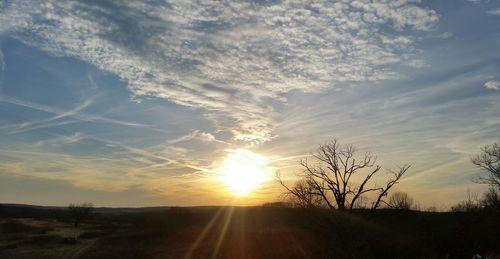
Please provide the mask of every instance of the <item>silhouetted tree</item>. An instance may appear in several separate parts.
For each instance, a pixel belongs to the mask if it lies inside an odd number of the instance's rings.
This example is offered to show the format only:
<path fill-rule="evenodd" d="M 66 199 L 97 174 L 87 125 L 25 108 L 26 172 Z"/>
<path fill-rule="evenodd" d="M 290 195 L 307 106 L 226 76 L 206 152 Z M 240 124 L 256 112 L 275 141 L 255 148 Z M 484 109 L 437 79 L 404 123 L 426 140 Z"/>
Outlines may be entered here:
<path fill-rule="evenodd" d="M 471 158 L 473 164 L 485 170 L 489 173 L 488 177 L 481 177 L 476 180 L 480 183 L 488 184 L 497 188 L 500 189 L 500 146 L 497 142 L 493 144 L 484 146 L 481 150 L 481 153 Z"/>
<path fill-rule="evenodd" d="M 407 210 L 411 209 L 414 203 L 413 198 L 410 196 L 405 192 L 395 192 L 389 197 L 388 206 L 393 209 Z"/>
<path fill-rule="evenodd" d="M 88 217 L 92 214 L 93 210 L 93 204 L 91 203 L 85 203 L 77 204 L 71 203 L 68 207 L 68 209 L 70 216 L 73 220 L 75 229 L 77 226 L 78 228 L 78 224 L 84 219 Z"/>
<path fill-rule="evenodd" d="M 317 208 L 326 207 L 324 200 L 320 196 L 316 195 L 311 183 L 304 179 L 301 179 L 295 183 L 295 185 L 291 188 L 286 187 L 286 185 L 282 184 L 287 190 L 287 200 L 291 203 L 293 207 L 304 208 Z"/>
<path fill-rule="evenodd" d="M 387 196 L 388 192 L 399 180 L 409 168 L 411 165 L 405 165 L 392 172 L 392 176 L 383 187 L 378 187 L 372 183 L 372 177 L 380 171 L 381 167 L 376 164 L 376 157 L 369 153 L 365 153 L 360 160 L 355 156 L 356 150 L 352 145 L 340 145 L 335 138 L 333 141 L 320 145 L 316 152 L 312 154 L 313 164 L 307 158 L 299 163 L 303 167 L 302 178 L 293 188 L 288 187 L 282 180 L 280 174 L 277 172 L 277 178 L 281 185 L 287 190 L 288 194 L 295 196 L 297 200 L 305 202 L 306 204 L 319 198 L 327 207 L 342 210 L 355 208 L 357 201 L 367 193 L 376 193 L 376 198 L 372 205 L 372 209 L 378 208 L 383 201 L 383 197 Z M 361 176 L 361 182 L 356 183 L 354 178 L 360 178 L 357 176 Z M 362 177 L 362 172 L 366 172 Z"/>
<path fill-rule="evenodd" d="M 477 193 L 473 193 L 472 194 L 470 190 L 467 190 L 467 199 L 462 201 L 455 205 L 451 206 L 450 210 L 453 212 L 473 212 L 480 211 L 482 208 L 481 202 L 478 197 Z"/>
<path fill-rule="evenodd" d="M 468 191 L 467 199 L 451 207 L 451 211 L 456 212 L 474 212 L 483 210 L 487 211 L 500 213 L 500 192 L 493 188 L 489 188 L 489 190 L 483 194 L 483 196 L 479 199 L 477 194 L 472 194 Z"/>
<path fill-rule="evenodd" d="M 500 212 L 500 192 L 493 188 L 489 188 L 489 189 L 486 193 L 485 192 L 481 201 L 483 208 L 490 211 Z"/>

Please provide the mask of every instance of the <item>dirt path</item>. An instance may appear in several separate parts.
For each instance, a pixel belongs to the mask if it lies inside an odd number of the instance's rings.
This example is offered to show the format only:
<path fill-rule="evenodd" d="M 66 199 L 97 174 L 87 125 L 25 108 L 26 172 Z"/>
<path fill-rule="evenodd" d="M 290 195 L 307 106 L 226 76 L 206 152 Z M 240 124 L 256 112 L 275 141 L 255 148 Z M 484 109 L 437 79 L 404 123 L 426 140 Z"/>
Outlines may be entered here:
<path fill-rule="evenodd" d="M 97 239 L 92 239 L 90 240 L 86 240 L 76 245 L 77 246 L 72 248 L 74 249 L 69 249 L 63 252 L 65 253 L 62 254 L 62 258 L 68 258 L 75 259 L 80 258 L 81 255 L 86 251 L 92 247 L 96 243 Z"/>

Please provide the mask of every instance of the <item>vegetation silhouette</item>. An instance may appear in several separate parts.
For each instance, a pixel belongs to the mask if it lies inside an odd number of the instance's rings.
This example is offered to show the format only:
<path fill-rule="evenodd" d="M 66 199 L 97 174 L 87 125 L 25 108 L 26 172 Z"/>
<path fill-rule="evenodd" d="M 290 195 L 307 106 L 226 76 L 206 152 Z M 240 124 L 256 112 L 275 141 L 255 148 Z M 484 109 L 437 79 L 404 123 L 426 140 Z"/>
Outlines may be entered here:
<path fill-rule="evenodd" d="M 380 171 L 382 167 L 376 163 L 376 157 L 368 152 L 359 158 L 356 153 L 356 149 L 352 144 L 343 145 L 338 142 L 336 138 L 331 141 L 320 145 L 316 151 L 312 154 L 312 158 L 302 160 L 300 163 L 303 169 L 300 180 L 296 182 L 293 187 L 288 187 L 282 179 L 279 171 L 275 174 L 278 181 L 286 190 L 293 203 L 300 207 L 327 207 L 331 209 L 345 210 L 347 209 L 351 210 L 356 208 L 357 203 L 370 193 L 374 193 L 375 197 L 371 207 L 372 211 L 376 209 L 385 202 L 383 199 L 392 187 L 397 184 L 400 179 L 410 168 L 409 164 L 401 166 L 395 171 L 389 170 L 393 176 L 388 178 L 386 184 L 380 188 L 373 182 L 373 177 Z"/>
<path fill-rule="evenodd" d="M 500 189 L 500 144 L 496 142 L 490 145 L 487 145 L 481 148 L 481 153 L 476 155 L 471 158 L 472 163 L 488 172 L 489 175 L 486 177 L 479 177 L 476 181 L 483 184 L 488 184 L 495 188 Z"/>
<path fill-rule="evenodd" d="M 71 203 L 68 207 L 68 212 L 70 216 L 73 220 L 74 227 L 76 228 L 82 220 L 87 218 L 92 215 L 93 209 L 93 204 L 91 203 L 86 202 L 86 203 L 77 204 L 75 203 Z"/>
<path fill-rule="evenodd" d="M 411 209 L 414 205 L 414 201 L 412 197 L 407 194 L 406 192 L 395 192 L 389 197 L 389 201 L 387 203 L 388 207 L 392 209 L 407 210 Z"/>

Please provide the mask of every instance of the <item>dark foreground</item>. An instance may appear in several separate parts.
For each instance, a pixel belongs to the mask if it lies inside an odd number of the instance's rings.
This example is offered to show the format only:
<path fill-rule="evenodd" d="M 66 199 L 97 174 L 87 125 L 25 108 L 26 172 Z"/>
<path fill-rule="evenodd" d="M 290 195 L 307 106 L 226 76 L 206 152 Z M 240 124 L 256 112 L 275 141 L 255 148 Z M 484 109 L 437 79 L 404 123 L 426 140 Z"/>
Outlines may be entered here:
<path fill-rule="evenodd" d="M 443 213 L 385 210 L 372 214 L 366 211 L 358 211 L 352 214 L 346 214 L 324 210 L 309 210 L 268 207 L 231 208 L 223 207 L 124 209 L 97 209 L 92 218 L 85 221 L 77 228 L 73 227 L 64 210 L 60 208 L 13 207 L 9 205 L 0 205 L 0 258 L 471 258 L 476 254 L 500 259 L 500 215 L 491 212 Z"/>

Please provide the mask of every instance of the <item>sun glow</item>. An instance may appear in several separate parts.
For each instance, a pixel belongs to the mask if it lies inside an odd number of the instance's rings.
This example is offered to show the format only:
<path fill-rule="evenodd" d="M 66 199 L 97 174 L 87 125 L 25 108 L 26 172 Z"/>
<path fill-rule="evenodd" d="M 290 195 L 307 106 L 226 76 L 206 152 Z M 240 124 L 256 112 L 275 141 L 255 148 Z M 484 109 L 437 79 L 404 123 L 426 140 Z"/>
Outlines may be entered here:
<path fill-rule="evenodd" d="M 247 195 L 256 189 L 260 187 L 262 183 L 269 179 L 272 172 L 272 167 L 266 165 L 268 161 L 266 157 L 244 149 L 239 149 L 235 150 L 232 150 L 226 157 L 222 165 L 216 169 L 219 174 L 220 172 L 220 180 L 225 183 L 231 193 L 240 196 Z"/>

